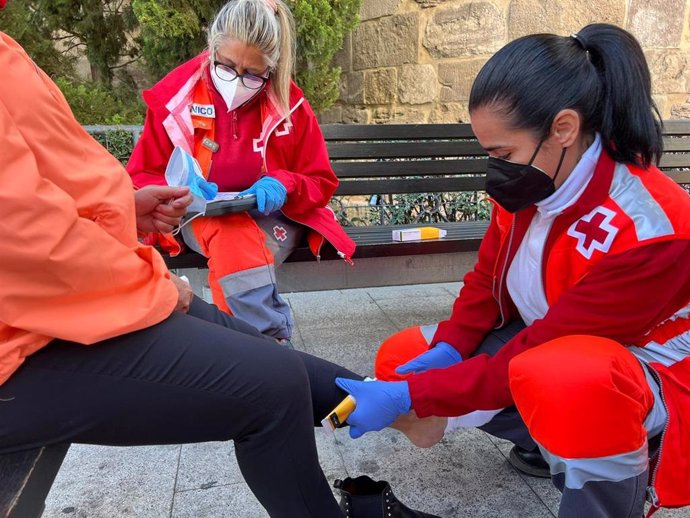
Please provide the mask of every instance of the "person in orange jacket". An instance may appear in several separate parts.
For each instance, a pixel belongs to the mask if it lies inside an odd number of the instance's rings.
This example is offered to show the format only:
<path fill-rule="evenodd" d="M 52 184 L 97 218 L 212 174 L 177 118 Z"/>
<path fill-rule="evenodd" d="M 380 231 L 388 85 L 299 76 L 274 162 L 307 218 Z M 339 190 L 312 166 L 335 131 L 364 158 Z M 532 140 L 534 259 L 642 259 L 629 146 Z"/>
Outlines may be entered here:
<path fill-rule="evenodd" d="M 330 165 L 325 143 L 317 119 L 302 92 L 291 78 L 295 51 L 294 20 L 288 7 L 280 0 L 231 0 L 223 7 L 209 26 L 208 50 L 176 68 L 143 95 L 148 107 L 144 129 L 126 166 L 136 186 L 165 183 L 166 166 L 176 145 L 195 157 L 205 178 L 218 185 L 220 191 L 256 194 L 258 206 L 256 210 L 219 216 L 196 218 L 182 228 L 182 236 L 187 246 L 208 258 L 208 280 L 214 303 L 222 310 L 244 320 L 264 333 L 288 344 L 295 324 L 289 306 L 279 294 L 275 271 L 301 241 L 305 233 L 312 252 L 318 257 L 325 242 L 329 242 L 346 262 L 350 262 L 356 246 L 339 224 L 328 203 L 339 183 Z M 173 255 L 178 251 L 178 244 L 166 240 Z"/>
<path fill-rule="evenodd" d="M 254 328 L 193 296 L 187 284 L 171 275 L 158 251 L 138 241 L 137 231 L 170 231 L 190 201 L 188 190 L 154 186 L 135 191 L 124 167 L 78 125 L 59 89 L 10 37 L 0 32 L 0 135 L 0 202 L 4 210 L 0 228 L 0 434 L 0 454 L 66 442 L 112 445 L 171 444 L 234 439 L 237 459 L 248 485 L 271 517 L 343 518 L 343 514 L 318 463 L 313 426 L 347 395 L 333 384 L 336 376 L 362 378 L 329 362 L 277 345 Z"/>
<path fill-rule="evenodd" d="M 509 457 L 515 467 L 527 473 L 549 477 L 562 493 L 559 518 L 641 518 L 646 499 L 656 508 L 690 506 L 690 194 L 656 167 L 663 149 L 661 123 L 653 100 L 649 68 L 640 45 L 629 32 L 608 24 L 591 24 L 572 36 L 542 34 L 525 36 L 506 45 L 487 61 L 474 82 L 469 101 L 470 122 L 480 145 L 488 152 L 486 188 L 495 206 L 473 270 L 467 274 L 449 318 L 435 325 L 406 329 L 386 340 L 377 357 L 376 377 L 385 380 L 367 383 L 337 380 L 358 402 L 348 421 L 353 437 L 386 426 L 402 411 L 413 408 L 418 416 L 448 416 L 448 428 L 473 425 L 515 444 Z M 445 429 L 439 420 L 428 443 L 440 440 Z"/>

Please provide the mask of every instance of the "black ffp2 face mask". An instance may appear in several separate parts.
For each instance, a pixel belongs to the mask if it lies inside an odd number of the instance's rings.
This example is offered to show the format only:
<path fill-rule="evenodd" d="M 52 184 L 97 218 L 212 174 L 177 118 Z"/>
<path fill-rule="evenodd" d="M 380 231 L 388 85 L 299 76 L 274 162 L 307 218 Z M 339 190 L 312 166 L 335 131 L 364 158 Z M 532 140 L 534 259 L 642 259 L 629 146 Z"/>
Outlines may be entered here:
<path fill-rule="evenodd" d="M 532 164 L 543 142 L 541 140 L 528 164 L 515 163 L 504 159 L 492 157 L 488 159 L 486 182 L 486 192 L 507 211 L 515 213 L 549 197 L 555 192 L 555 180 L 560 170 L 567 148 L 563 149 L 555 174 L 553 178 Z"/>

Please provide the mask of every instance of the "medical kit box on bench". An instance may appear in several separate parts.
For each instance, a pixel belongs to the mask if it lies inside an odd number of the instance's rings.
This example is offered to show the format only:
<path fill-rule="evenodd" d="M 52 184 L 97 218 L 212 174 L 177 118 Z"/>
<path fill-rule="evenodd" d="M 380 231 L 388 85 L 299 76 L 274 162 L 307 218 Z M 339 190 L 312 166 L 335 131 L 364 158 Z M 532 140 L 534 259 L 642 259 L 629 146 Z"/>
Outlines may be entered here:
<path fill-rule="evenodd" d="M 415 228 L 396 230 L 392 230 L 392 239 L 395 241 L 413 241 L 420 240 L 439 239 L 445 237 L 447 233 L 446 230 L 433 227 L 420 227 Z"/>

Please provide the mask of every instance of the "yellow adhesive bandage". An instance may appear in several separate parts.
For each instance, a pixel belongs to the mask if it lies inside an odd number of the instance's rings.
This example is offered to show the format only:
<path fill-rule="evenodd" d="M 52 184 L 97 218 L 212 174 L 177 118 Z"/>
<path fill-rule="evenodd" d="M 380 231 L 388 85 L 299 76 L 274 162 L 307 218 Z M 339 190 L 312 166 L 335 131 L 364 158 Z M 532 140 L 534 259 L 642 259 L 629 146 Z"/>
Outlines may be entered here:
<path fill-rule="evenodd" d="M 356 402 L 352 396 L 349 395 L 339 403 L 334 410 L 329 413 L 321 422 L 323 428 L 331 433 L 346 421 L 350 414 L 355 410 Z"/>

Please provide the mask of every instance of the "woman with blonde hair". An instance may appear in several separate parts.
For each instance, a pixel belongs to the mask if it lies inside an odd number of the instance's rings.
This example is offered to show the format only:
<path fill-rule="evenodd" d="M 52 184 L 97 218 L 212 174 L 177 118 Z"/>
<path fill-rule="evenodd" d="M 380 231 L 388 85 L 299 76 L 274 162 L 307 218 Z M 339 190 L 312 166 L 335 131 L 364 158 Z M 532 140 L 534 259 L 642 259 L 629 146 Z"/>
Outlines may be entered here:
<path fill-rule="evenodd" d="M 174 148 L 179 146 L 197 159 L 205 179 L 218 184 L 219 190 L 257 195 L 257 210 L 195 219 L 181 230 L 186 245 L 209 258 L 209 283 L 215 304 L 222 310 L 246 321 L 267 335 L 289 344 L 294 324 L 289 307 L 279 295 L 274 270 L 302 240 L 305 230 L 311 251 L 318 257 L 322 246 L 327 240 L 348 263 L 356 247 L 336 221 L 328 203 L 339 182 L 331 168 L 323 137 L 312 109 L 292 79 L 295 57 L 294 20 L 288 7 L 280 0 L 231 0 L 218 13 L 208 30 L 208 49 L 171 72 L 143 95 L 148 107 L 144 130 L 127 167 L 136 186 L 165 183 L 165 169 Z M 168 238 L 171 254 L 179 252 L 179 245 Z"/>

